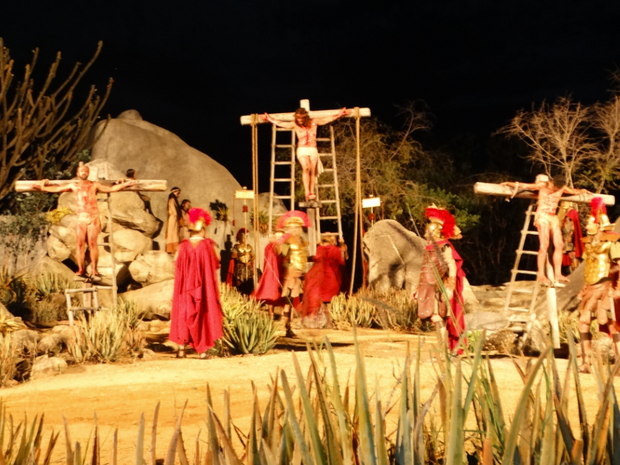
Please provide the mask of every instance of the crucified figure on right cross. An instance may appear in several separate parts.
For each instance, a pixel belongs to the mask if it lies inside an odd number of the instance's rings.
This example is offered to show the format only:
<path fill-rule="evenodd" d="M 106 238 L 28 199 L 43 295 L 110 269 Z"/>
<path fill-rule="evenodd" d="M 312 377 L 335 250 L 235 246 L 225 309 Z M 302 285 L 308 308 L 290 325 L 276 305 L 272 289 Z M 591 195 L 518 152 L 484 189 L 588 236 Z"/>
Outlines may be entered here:
<path fill-rule="evenodd" d="M 264 120 L 283 128 L 294 129 L 297 137 L 297 158 L 302 168 L 302 177 L 304 188 L 306 201 L 312 200 L 316 199 L 315 190 L 316 179 L 319 173 L 317 171 L 319 161 L 319 157 L 317 147 L 317 130 L 319 125 L 324 125 L 334 121 L 350 112 L 344 108 L 339 112 L 330 117 L 316 118 L 311 118 L 307 110 L 303 108 L 298 108 L 294 115 L 294 121 L 290 122 L 277 120 L 266 113 L 260 117 Z"/>
<path fill-rule="evenodd" d="M 503 182 L 502 185 L 512 187 L 516 190 L 520 189 L 538 191 L 538 200 L 534 223 L 539 233 L 539 249 L 537 259 L 537 281 L 547 285 L 551 284 L 545 273 L 545 265 L 550 237 L 554 244 L 553 259 L 554 281 L 562 283 L 568 282 L 568 278 L 562 275 L 561 268 L 562 263 L 563 243 L 562 232 L 558 218 L 556 214 L 559 202 L 563 194 L 589 194 L 590 192 L 584 189 L 576 189 L 567 187 L 565 177 L 560 175 L 555 176 L 551 179 L 546 175 L 536 175 L 536 183 Z"/>

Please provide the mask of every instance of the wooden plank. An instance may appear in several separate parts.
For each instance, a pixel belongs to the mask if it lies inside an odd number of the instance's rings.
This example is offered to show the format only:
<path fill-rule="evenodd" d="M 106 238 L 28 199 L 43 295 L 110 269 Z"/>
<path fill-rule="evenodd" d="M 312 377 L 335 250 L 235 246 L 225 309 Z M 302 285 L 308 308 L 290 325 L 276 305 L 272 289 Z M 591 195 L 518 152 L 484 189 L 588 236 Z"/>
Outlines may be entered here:
<path fill-rule="evenodd" d="M 336 109 L 334 110 L 327 110 L 311 111 L 309 112 L 310 118 L 320 118 L 334 116 L 340 109 Z M 294 112 L 290 112 L 286 113 L 269 113 L 270 116 L 277 120 L 286 122 L 290 121 L 294 121 Z M 252 115 L 244 115 L 240 117 L 241 125 L 248 125 L 252 124 Z M 371 117 L 371 110 L 368 108 L 359 108 L 360 116 L 363 117 Z M 343 115 L 342 118 L 350 117 L 349 118 L 355 117 L 354 109 L 348 108 L 351 114 Z M 260 124 L 266 123 L 271 124 L 269 121 L 265 121 L 260 118 L 262 114 L 258 114 L 257 123 Z"/>
<path fill-rule="evenodd" d="M 123 189 L 123 191 L 167 191 L 167 180 L 136 180 L 136 184 L 130 187 Z M 17 181 L 15 185 L 15 190 L 18 192 L 33 192 L 36 190 L 32 187 L 37 184 L 41 184 L 42 181 Z M 77 182 L 77 180 L 48 180 L 48 186 L 65 186 Z M 113 186 L 118 181 L 112 180 L 98 180 L 99 183 L 106 186 Z"/>
<path fill-rule="evenodd" d="M 477 182 L 474 186 L 474 190 L 475 194 L 513 197 L 514 188 L 498 184 Z M 613 195 L 601 194 L 593 194 L 566 195 L 562 196 L 562 200 L 570 201 L 580 203 L 589 203 L 593 197 L 601 197 L 606 205 L 615 205 L 615 198 Z M 519 192 L 513 198 L 538 199 L 537 191 L 519 190 Z"/>

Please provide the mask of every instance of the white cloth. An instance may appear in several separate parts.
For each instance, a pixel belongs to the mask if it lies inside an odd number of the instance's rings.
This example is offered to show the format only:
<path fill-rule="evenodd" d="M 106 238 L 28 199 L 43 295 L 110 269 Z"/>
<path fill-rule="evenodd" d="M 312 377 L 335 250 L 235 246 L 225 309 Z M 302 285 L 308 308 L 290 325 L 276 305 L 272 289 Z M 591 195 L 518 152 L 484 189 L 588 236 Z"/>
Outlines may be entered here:
<path fill-rule="evenodd" d="M 317 161 L 317 175 L 324 173 L 324 168 L 318 154 L 318 149 L 315 147 L 307 147 L 297 147 L 297 158 L 304 157 L 316 157 Z"/>

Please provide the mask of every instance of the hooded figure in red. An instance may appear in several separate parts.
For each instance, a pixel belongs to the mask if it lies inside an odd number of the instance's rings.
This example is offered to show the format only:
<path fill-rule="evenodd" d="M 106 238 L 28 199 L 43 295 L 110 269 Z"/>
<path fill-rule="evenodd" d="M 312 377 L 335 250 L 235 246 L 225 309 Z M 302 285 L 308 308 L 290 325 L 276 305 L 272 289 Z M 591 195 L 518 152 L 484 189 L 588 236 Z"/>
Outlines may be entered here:
<path fill-rule="evenodd" d="M 425 233 L 425 237 L 428 242 L 425 251 L 418 288 L 414 290 L 412 297 L 418 301 L 418 315 L 420 319 L 430 319 L 444 340 L 446 331 L 450 350 L 454 350 L 457 346 L 465 327 L 462 292 L 463 292 L 465 274 L 462 269 L 462 259 L 448 240 L 461 237 L 460 229 L 456 226 L 454 217 L 446 210 L 431 206 L 426 208 L 425 215 L 429 220 Z M 437 276 L 441 277 L 441 282 L 446 292 L 442 292 Z"/>
<path fill-rule="evenodd" d="M 568 268 L 568 272 L 571 273 L 576 269 L 580 262 L 583 254 L 582 233 L 578 211 L 574 202 L 562 201 L 559 209 L 557 215 L 561 225 L 563 241 L 563 245 L 562 266 Z"/>
<path fill-rule="evenodd" d="M 279 230 L 271 237 L 271 241 L 266 247 L 264 251 L 264 263 L 263 272 L 259 280 L 258 285 L 250 295 L 257 300 L 264 301 L 268 306 L 269 314 L 273 319 L 275 306 L 284 306 L 287 302 L 281 295 L 281 280 L 284 275 L 282 257 L 278 255 L 274 247 L 285 231 Z"/>
<path fill-rule="evenodd" d="M 200 208 L 194 208 L 189 211 L 189 223 L 190 237 L 181 242 L 176 262 L 175 279 L 169 340 L 181 345 L 176 357 L 185 357 L 185 344 L 189 345 L 203 358 L 207 358 L 206 352 L 215 345 L 215 341 L 223 336 L 222 321 L 223 317 L 220 299 L 217 272 L 219 265 L 219 255 L 212 240 L 206 236 L 206 227 L 211 221 L 209 214 Z"/>
<path fill-rule="evenodd" d="M 331 326 L 331 319 L 328 309 L 322 316 L 320 310 L 324 303 L 330 303 L 333 297 L 344 291 L 348 285 L 346 265 L 345 261 L 346 255 L 346 245 L 342 242 L 339 248 L 335 243 L 335 236 L 325 234 L 322 239 L 321 244 L 317 246 L 316 254 L 311 260 L 314 264 L 305 276 L 303 296 L 301 307 L 302 323 L 306 328 L 321 328 Z"/>

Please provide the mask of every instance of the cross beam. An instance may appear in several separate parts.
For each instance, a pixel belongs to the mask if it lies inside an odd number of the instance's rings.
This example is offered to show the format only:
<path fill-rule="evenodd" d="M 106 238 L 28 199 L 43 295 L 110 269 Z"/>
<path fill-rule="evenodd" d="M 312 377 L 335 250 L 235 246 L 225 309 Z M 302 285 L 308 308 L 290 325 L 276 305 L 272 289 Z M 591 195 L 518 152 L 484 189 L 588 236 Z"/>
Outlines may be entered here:
<path fill-rule="evenodd" d="M 317 118 L 330 117 L 342 109 L 336 109 L 334 110 L 329 110 L 309 111 L 310 118 Z M 294 121 L 294 112 L 290 112 L 286 113 L 269 113 L 270 116 L 279 121 Z M 251 125 L 253 121 L 253 115 L 245 115 L 240 117 L 241 125 Z M 359 108 L 359 117 L 371 117 L 371 110 L 368 108 Z M 352 118 L 356 117 L 355 112 L 351 111 L 351 113 L 343 116 L 343 119 L 347 117 Z M 255 122 L 259 124 L 265 123 L 272 124 L 268 121 L 265 121 L 258 117 Z"/>
<path fill-rule="evenodd" d="M 514 198 L 522 198 L 534 200 L 538 198 L 537 192 L 529 190 L 517 190 L 516 196 L 514 193 L 514 188 L 498 184 L 477 182 L 474 186 L 474 192 L 477 194 L 499 196 Z M 606 205 L 615 205 L 615 198 L 613 195 L 601 194 L 579 194 L 577 195 L 565 195 L 560 199 L 563 201 L 569 201 L 579 203 L 590 203 L 593 197 L 601 197 Z"/>
<path fill-rule="evenodd" d="M 134 185 L 133 185 L 122 190 L 125 191 L 167 191 L 167 180 L 136 180 Z M 34 185 L 41 185 L 41 181 L 17 181 L 15 185 L 15 192 L 35 192 Z M 66 186 L 70 184 L 74 184 L 78 180 L 75 179 L 71 180 L 49 180 L 46 185 L 49 186 Z M 97 180 L 98 183 L 109 187 L 114 185 L 118 182 L 126 181 L 126 178 L 118 181 L 112 180 Z"/>

